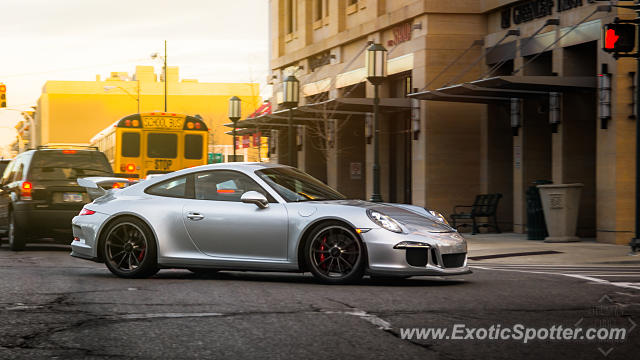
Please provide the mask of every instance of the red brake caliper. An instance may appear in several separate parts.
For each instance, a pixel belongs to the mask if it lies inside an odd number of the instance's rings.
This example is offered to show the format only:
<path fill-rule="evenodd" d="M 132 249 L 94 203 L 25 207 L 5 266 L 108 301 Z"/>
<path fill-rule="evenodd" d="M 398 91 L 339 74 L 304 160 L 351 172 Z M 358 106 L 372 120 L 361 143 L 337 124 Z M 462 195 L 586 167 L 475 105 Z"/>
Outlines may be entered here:
<path fill-rule="evenodd" d="M 142 261 L 143 258 L 145 253 L 146 248 L 143 248 L 139 256 L 138 255 L 138 260 L 141 261 Z"/>
<path fill-rule="evenodd" d="M 320 262 L 322 265 L 320 266 L 324 269 L 326 269 L 326 263 L 322 263 L 325 259 L 325 254 L 321 252 L 320 255 Z M 326 242 L 326 235 L 323 239 L 323 240 L 320 247 L 320 251 L 324 251 L 325 247 L 324 245 Z"/>

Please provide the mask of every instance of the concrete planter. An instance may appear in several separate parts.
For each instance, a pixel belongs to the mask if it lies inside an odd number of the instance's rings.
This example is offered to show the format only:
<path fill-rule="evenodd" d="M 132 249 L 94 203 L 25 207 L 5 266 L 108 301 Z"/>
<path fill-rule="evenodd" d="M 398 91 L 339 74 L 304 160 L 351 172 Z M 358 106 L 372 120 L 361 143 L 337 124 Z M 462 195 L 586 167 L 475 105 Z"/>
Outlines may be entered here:
<path fill-rule="evenodd" d="M 580 183 L 574 184 L 560 184 L 538 185 L 540 192 L 543 208 L 544 215 L 549 236 L 545 238 L 544 242 L 565 242 L 580 241 L 576 234 L 579 207 L 581 192 L 584 185 Z"/>

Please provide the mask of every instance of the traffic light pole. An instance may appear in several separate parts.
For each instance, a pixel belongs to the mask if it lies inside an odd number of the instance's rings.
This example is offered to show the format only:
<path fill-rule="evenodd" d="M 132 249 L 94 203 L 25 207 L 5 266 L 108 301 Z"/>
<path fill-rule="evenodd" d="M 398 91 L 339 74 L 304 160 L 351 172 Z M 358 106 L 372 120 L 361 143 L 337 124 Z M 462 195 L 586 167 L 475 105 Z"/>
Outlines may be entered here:
<path fill-rule="evenodd" d="M 635 119 L 636 125 L 636 180 L 635 193 L 636 197 L 635 202 L 635 237 L 631 239 L 629 244 L 631 248 L 631 252 L 634 253 L 640 248 L 640 58 L 637 53 L 636 58 L 637 66 L 635 80 L 636 97 L 635 101 L 636 111 L 636 115 Z M 635 9 L 637 14 L 636 21 L 640 21 L 640 9 Z M 637 27 L 637 39 L 640 40 L 640 24 Z M 635 1 L 636 5 L 638 5 L 639 1 Z"/>
<path fill-rule="evenodd" d="M 616 60 L 622 57 L 632 57 L 636 59 L 636 67 L 635 86 L 636 92 L 635 96 L 636 146 L 636 158 L 635 205 L 635 236 L 631 240 L 629 244 L 631 248 L 631 254 L 635 255 L 637 250 L 640 249 L 640 46 L 639 46 L 635 53 L 619 53 L 614 51 L 613 55 Z M 636 18 L 630 21 L 626 20 L 620 21 L 616 18 L 616 23 L 630 23 L 635 24 L 636 39 L 640 42 L 640 0 L 635 0 L 633 5 L 611 5 L 609 6 L 620 8 L 630 9 L 636 12 Z"/>

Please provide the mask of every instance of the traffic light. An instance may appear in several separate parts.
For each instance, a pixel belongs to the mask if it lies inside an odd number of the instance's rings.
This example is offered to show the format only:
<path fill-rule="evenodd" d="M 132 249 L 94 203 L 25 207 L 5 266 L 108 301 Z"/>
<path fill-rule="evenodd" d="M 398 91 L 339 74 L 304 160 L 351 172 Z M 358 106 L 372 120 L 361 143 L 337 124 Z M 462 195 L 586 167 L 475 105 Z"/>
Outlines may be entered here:
<path fill-rule="evenodd" d="M 624 53 L 631 52 L 635 47 L 635 41 L 636 25 L 624 23 L 611 23 L 604 25 L 602 30 L 603 42 L 603 50 L 607 52 Z"/>
<path fill-rule="evenodd" d="M 6 106 L 6 87 L 4 84 L 0 84 L 0 108 L 5 108 Z"/>

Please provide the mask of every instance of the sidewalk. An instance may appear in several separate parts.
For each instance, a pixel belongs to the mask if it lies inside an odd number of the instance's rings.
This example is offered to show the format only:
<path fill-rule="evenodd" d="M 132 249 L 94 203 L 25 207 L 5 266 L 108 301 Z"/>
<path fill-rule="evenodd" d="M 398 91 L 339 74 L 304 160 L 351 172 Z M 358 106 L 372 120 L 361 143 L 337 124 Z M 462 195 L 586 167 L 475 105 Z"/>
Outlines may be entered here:
<path fill-rule="evenodd" d="M 526 234 L 507 233 L 497 234 L 490 233 L 486 234 L 471 235 L 467 233 L 462 233 L 468 243 L 469 265 L 480 265 L 484 263 L 503 264 L 577 265 L 640 265 L 640 256 L 630 256 L 630 247 L 626 245 L 616 245 L 597 242 L 593 239 L 585 239 L 581 242 L 565 243 L 546 243 L 540 240 L 526 240 Z M 489 255 L 489 258 L 473 259 L 475 257 L 484 257 Z M 503 257 L 492 257 L 495 255 L 506 255 Z"/>

